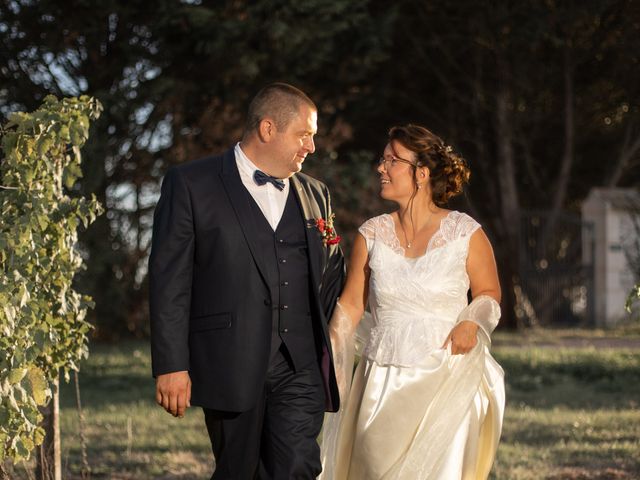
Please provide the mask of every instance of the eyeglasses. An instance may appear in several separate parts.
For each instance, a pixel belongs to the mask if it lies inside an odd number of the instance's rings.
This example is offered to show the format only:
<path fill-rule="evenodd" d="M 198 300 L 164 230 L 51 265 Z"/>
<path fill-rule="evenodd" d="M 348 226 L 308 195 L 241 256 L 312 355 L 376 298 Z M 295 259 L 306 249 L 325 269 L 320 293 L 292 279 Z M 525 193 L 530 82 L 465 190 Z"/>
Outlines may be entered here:
<path fill-rule="evenodd" d="M 381 156 L 378 161 L 378 166 L 384 165 L 385 170 L 389 168 L 389 166 L 396 166 L 397 162 L 401 162 L 406 163 L 415 167 L 418 165 L 416 163 L 399 157 L 395 155 L 391 155 L 389 156 Z"/>

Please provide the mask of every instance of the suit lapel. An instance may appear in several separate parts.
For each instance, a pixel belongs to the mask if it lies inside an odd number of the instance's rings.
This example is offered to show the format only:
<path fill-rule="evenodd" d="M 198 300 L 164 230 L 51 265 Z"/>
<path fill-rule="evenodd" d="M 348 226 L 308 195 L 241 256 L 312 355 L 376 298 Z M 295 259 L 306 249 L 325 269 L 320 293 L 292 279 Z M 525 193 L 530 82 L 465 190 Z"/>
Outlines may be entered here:
<path fill-rule="evenodd" d="M 304 216 L 306 237 L 307 241 L 309 256 L 311 273 L 314 285 L 320 290 L 324 259 L 326 253 L 326 249 L 324 245 L 319 231 L 316 225 L 316 219 L 322 217 L 322 213 L 317 202 L 313 198 L 311 193 L 307 191 L 295 174 L 290 179 L 290 185 L 293 189 Z"/>
<path fill-rule="evenodd" d="M 254 216 L 250 203 L 251 200 L 250 195 L 244 186 L 240 177 L 235 159 L 234 149 L 230 149 L 224 154 L 222 170 L 220 176 L 226 192 L 230 199 L 238 221 L 257 267 L 266 285 L 269 285 L 267 270 L 262 257 L 261 252 L 257 243 L 257 233 L 255 229 L 256 222 Z"/>

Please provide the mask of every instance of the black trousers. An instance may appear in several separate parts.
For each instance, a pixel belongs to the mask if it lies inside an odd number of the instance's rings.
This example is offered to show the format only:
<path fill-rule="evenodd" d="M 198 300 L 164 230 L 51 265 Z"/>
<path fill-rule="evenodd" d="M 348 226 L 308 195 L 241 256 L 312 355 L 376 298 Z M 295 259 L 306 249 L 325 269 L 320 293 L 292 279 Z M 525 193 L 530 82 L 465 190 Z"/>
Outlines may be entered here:
<path fill-rule="evenodd" d="M 278 350 L 272 358 L 262 396 L 254 409 L 244 412 L 227 412 L 204 409 L 205 420 L 217 466 L 210 480 L 287 480 L 292 479 L 313 480 L 321 473 L 320 452 L 316 439 L 321 430 L 324 414 L 324 394 L 321 374 L 316 361 L 295 372 L 285 352 Z"/>

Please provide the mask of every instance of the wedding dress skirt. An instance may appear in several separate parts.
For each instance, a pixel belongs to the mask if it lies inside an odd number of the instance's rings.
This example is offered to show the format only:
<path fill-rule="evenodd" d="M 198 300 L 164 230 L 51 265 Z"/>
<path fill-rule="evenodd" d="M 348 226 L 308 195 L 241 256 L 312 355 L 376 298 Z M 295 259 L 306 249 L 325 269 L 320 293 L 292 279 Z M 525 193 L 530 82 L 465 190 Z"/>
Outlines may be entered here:
<path fill-rule="evenodd" d="M 359 330 L 364 331 L 364 349 L 349 390 L 348 385 L 339 412 L 326 414 L 322 442 L 323 480 L 471 480 L 486 479 L 491 469 L 501 433 L 505 399 L 503 371 L 489 352 L 491 327 L 479 328 L 477 346 L 465 355 L 453 355 L 441 346 L 467 302 L 468 280 L 464 266 L 469 237 L 478 224 L 465 214 L 452 212 L 441 225 L 442 242 L 416 261 L 402 257 L 391 235 L 392 221 L 389 216 L 375 217 L 360 227 L 369 247 L 371 273 L 369 303 L 372 315 L 367 318 L 371 325 L 361 322 Z M 343 375 L 350 379 L 351 361 L 342 359 Z"/>
<path fill-rule="evenodd" d="M 325 433 L 332 428 L 330 422 L 341 424 L 335 435 L 323 438 L 324 470 L 320 478 L 332 480 L 419 479 L 474 480 L 487 478 L 491 468 L 501 432 L 504 403 L 503 371 L 489 354 L 484 344 L 479 344 L 467 355 L 451 355 L 448 350 L 435 350 L 423 367 L 380 366 L 374 361 L 363 358 L 357 367 L 349 396 L 343 411 L 338 414 L 327 414 Z"/>

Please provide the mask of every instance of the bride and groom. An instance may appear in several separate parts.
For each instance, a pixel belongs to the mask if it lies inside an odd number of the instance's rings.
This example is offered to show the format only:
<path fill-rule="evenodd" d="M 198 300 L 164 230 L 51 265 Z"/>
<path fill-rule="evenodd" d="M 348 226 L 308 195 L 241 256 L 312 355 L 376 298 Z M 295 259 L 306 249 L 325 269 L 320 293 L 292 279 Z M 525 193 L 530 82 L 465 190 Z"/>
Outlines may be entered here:
<path fill-rule="evenodd" d="M 489 353 L 490 334 L 498 322 L 500 291 L 493 253 L 487 237 L 470 216 L 443 208 L 449 198 L 461 192 L 470 175 L 466 163 L 429 130 L 413 125 L 393 128 L 378 166 L 382 197 L 398 203 L 398 211 L 372 218 L 359 227 L 345 277 L 345 264 L 334 228 L 329 192 L 324 184 L 300 172 L 306 156 L 314 152 L 318 110 L 308 96 L 291 85 L 276 83 L 263 88 L 250 103 L 243 140 L 223 155 L 190 162 L 167 171 L 154 217 L 152 252 L 149 260 L 152 355 L 157 403 L 179 418 L 191 404 L 201 406 L 216 462 L 212 479 L 385 479 L 472 479 L 488 477 L 498 443 L 504 406 L 503 374 Z M 368 303 L 372 315 L 360 359 L 353 377 L 354 338 L 363 336 L 360 320 Z M 322 451 L 316 440 L 322 429 Z"/>

